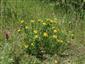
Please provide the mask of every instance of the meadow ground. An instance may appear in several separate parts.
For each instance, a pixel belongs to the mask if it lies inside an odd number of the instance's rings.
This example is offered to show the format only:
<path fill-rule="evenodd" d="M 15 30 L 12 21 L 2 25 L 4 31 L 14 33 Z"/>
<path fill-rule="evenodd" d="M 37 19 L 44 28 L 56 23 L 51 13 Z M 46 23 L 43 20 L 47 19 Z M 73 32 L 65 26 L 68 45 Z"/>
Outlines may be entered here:
<path fill-rule="evenodd" d="M 79 0 L 58 0 L 0 0 L 0 64 L 85 64 L 85 26 L 85 1 Z"/>

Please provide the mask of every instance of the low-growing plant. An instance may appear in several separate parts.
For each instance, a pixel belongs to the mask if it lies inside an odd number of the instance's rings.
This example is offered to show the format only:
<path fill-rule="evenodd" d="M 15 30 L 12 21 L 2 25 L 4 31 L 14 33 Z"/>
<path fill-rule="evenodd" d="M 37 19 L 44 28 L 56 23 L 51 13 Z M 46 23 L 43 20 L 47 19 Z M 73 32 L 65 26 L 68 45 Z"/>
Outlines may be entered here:
<path fill-rule="evenodd" d="M 25 41 L 24 46 L 24 47 L 27 53 L 34 55 L 37 57 L 43 58 L 43 55 L 46 54 L 51 54 L 52 55 L 56 53 L 59 54 L 63 52 L 67 48 L 67 44 L 68 44 L 66 40 L 67 35 L 66 34 L 60 25 L 60 22 L 58 20 L 54 19 L 49 19 L 41 20 L 43 19 L 39 19 L 37 20 L 31 20 L 27 23 L 23 20 L 20 21 L 21 24 L 19 25 L 23 26 L 17 31 L 22 33 L 23 32 L 24 32 L 26 36 L 24 39 L 24 43 Z"/>

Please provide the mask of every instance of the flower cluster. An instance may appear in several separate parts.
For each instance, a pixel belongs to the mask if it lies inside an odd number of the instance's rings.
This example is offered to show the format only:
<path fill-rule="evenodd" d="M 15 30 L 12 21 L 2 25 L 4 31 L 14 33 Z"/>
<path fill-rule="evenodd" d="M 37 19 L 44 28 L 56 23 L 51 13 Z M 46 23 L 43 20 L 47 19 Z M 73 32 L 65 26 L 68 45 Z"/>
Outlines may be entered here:
<path fill-rule="evenodd" d="M 49 19 L 41 20 L 43 19 L 39 19 L 37 20 L 29 20 L 29 22 L 22 20 L 20 22 L 21 26 L 22 25 L 24 26 L 22 28 L 17 30 L 19 33 L 22 29 L 22 33 L 23 31 L 26 35 L 26 37 L 24 38 L 26 45 L 24 45 L 24 48 L 28 50 L 27 51 L 31 53 L 32 54 L 38 54 L 40 52 L 39 49 L 43 48 L 45 52 L 49 53 L 53 53 L 57 51 L 59 51 L 60 48 L 62 48 L 62 50 L 63 52 L 63 48 L 62 47 L 65 46 L 63 47 L 67 46 L 64 44 L 67 44 L 66 37 L 66 33 L 64 32 L 63 31 L 62 27 L 58 24 L 58 20 L 53 19 Z"/>

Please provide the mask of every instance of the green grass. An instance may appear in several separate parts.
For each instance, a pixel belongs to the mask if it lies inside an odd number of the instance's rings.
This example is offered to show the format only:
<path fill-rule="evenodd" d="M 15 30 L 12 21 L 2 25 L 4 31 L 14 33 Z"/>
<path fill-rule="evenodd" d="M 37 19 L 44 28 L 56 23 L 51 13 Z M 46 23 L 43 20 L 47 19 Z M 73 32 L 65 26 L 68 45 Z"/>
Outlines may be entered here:
<path fill-rule="evenodd" d="M 71 1 L 66 3 L 56 0 L 13 0 L 1 0 L 0 3 L 0 15 L 1 13 L 0 20 L 0 64 L 84 64 L 85 62 L 85 27 L 85 10 L 82 8 L 78 7 L 73 6 L 76 5 L 75 2 L 80 5 L 81 5 L 82 2 L 80 1 Z M 56 33 L 52 32 L 55 30 L 57 30 L 57 32 L 55 31 Z M 32 19 L 35 22 L 31 22 Z M 57 38 L 55 37 L 56 35 L 57 37 Z M 69 4 L 70 6 L 67 5 Z M 8 35 L 8 39 L 7 37 Z M 43 50 L 43 54 L 42 52 Z M 51 22 L 52 21 L 54 22 Z"/>

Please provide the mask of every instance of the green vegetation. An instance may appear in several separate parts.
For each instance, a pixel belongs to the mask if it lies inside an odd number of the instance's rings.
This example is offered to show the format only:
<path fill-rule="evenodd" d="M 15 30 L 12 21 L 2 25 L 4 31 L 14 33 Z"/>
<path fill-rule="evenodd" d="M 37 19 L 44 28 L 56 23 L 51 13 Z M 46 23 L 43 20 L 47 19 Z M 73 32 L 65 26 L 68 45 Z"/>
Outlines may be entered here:
<path fill-rule="evenodd" d="M 84 64 L 85 62 L 85 27 L 85 1 L 83 0 L 13 0 L 0 0 L 0 64 Z"/>

